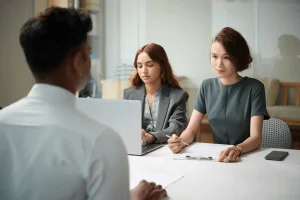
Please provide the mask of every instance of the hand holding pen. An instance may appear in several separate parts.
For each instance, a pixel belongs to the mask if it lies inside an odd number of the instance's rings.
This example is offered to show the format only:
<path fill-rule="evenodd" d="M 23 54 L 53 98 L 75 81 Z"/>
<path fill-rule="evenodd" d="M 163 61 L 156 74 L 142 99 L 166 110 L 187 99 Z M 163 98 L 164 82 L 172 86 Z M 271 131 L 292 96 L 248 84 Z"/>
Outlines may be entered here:
<path fill-rule="evenodd" d="M 184 141 L 181 140 L 181 138 L 174 134 L 173 133 L 172 137 L 171 137 L 168 135 L 165 136 L 170 138 L 168 141 L 168 145 L 171 150 L 173 153 L 177 153 L 181 151 L 184 147 L 188 146 L 189 144 L 184 142 Z"/>

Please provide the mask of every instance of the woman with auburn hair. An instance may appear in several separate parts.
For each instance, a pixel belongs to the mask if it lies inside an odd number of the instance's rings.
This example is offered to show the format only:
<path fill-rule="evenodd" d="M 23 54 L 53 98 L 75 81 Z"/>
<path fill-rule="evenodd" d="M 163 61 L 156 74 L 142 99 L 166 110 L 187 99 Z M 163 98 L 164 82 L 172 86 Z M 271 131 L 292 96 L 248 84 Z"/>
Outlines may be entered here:
<path fill-rule="evenodd" d="M 142 128 L 141 132 L 143 141 L 149 143 L 165 143 L 168 139 L 165 135 L 175 135 L 179 136 L 186 127 L 187 126 L 186 105 L 189 95 L 183 91 L 174 75 L 166 53 L 162 46 L 154 43 L 150 43 L 141 47 L 136 54 L 134 62 L 135 71 L 130 79 L 131 83 L 131 87 L 124 90 L 123 93 L 123 99 L 130 100 L 140 100 L 142 103 Z"/>
<path fill-rule="evenodd" d="M 220 144 L 228 144 L 233 146 L 227 148 L 220 152 L 218 161 L 223 162 L 235 162 L 239 160 L 239 156 L 244 153 L 250 152 L 260 147 L 262 139 L 262 128 L 264 119 L 270 119 L 266 108 L 265 91 L 264 86 L 260 81 L 246 76 L 243 77 L 237 73 L 249 68 L 252 58 L 247 42 L 241 34 L 232 28 L 224 27 L 212 41 L 210 56 L 211 64 L 215 71 L 218 77 L 204 80 L 199 89 L 195 105 L 187 129 L 182 133 L 180 137 L 174 135 L 168 140 L 168 144 L 173 153 L 179 153 L 185 146 L 181 142 L 191 143 L 193 140 L 205 114 L 207 114 L 210 126 L 212 130 L 214 138 L 214 142 Z"/>

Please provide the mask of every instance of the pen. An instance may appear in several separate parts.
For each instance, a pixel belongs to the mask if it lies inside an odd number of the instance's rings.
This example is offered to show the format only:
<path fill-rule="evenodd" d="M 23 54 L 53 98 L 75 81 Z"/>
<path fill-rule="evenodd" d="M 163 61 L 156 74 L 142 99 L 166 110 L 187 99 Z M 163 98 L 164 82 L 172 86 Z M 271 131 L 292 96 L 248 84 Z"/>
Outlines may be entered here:
<path fill-rule="evenodd" d="M 189 146 L 189 144 L 185 142 L 181 141 L 180 140 L 181 143 L 187 145 L 185 146 Z M 167 135 L 166 136 L 166 137 L 171 138 L 171 136 Z"/>
<path fill-rule="evenodd" d="M 198 156 L 193 156 L 187 155 L 186 158 L 189 159 L 203 160 L 211 160 L 214 158 L 210 157 L 206 157 Z"/>

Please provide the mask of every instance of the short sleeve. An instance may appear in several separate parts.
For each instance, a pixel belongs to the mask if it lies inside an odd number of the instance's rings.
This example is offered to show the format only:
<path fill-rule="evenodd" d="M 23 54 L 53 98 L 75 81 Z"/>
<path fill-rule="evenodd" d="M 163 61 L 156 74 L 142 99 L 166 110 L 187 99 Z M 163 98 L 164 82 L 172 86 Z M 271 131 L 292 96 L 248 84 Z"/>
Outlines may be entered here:
<path fill-rule="evenodd" d="M 256 116 L 264 116 L 264 119 L 269 119 L 270 117 L 266 108 L 266 101 L 264 85 L 263 84 L 259 84 L 257 88 L 256 86 L 257 89 L 254 90 L 252 95 L 251 108 L 251 117 Z"/>
<path fill-rule="evenodd" d="M 194 109 L 198 111 L 204 115 L 207 113 L 206 107 L 205 96 L 205 82 L 203 81 L 198 91 L 198 92 L 194 106 Z"/>

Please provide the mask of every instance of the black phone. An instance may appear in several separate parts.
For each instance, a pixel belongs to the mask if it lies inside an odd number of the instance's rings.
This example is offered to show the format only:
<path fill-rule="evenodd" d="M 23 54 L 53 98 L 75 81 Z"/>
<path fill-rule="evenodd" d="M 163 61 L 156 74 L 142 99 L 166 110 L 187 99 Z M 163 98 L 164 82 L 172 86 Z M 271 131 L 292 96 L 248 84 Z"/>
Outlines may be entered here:
<path fill-rule="evenodd" d="M 272 160 L 281 161 L 285 159 L 288 155 L 288 152 L 284 151 L 273 151 L 271 152 L 267 155 L 265 157 L 266 160 Z"/>

